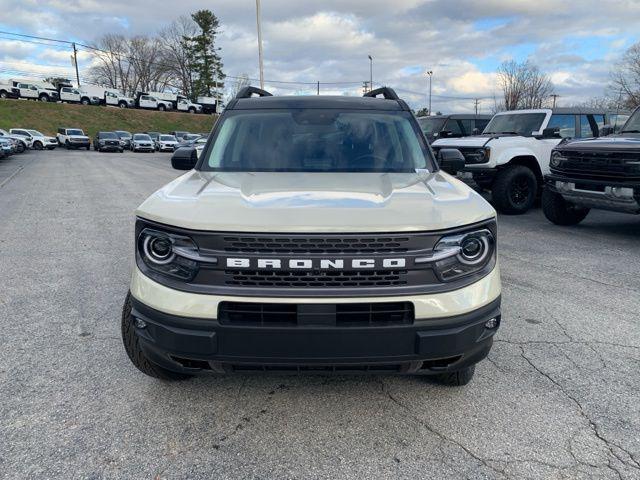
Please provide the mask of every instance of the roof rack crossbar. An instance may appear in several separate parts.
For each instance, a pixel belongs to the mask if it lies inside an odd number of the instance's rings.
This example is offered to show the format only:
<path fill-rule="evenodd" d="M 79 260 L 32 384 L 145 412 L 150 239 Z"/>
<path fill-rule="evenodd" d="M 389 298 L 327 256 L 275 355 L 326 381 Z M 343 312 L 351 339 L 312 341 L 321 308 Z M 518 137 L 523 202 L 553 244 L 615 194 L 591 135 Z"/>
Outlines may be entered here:
<path fill-rule="evenodd" d="M 238 91 L 235 97 L 237 99 L 250 98 L 254 94 L 260 97 L 272 96 L 272 94 L 262 89 L 255 87 L 251 86 L 247 86 Z"/>
<path fill-rule="evenodd" d="M 368 92 L 363 95 L 363 97 L 372 97 L 374 98 L 380 95 L 382 95 L 384 99 L 391 100 L 401 100 L 396 93 L 392 88 L 388 87 L 381 87 L 374 90 Z"/>

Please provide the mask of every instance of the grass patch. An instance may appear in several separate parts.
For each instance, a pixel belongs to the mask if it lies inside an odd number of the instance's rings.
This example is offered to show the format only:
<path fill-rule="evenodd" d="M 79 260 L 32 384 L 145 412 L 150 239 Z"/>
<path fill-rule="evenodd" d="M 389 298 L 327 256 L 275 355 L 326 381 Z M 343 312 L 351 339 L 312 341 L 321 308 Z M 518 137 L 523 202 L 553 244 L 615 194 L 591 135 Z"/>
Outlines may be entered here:
<path fill-rule="evenodd" d="M 92 138 L 97 131 L 127 130 L 133 133 L 149 131 L 156 131 L 164 133 L 181 130 L 197 133 L 209 133 L 217 117 L 212 115 L 165 112 L 130 109 L 122 109 L 115 107 L 91 106 L 57 103 L 50 103 L 22 100 L 0 99 L 0 127 L 8 131 L 11 128 L 25 128 L 34 129 L 46 134 L 55 136 L 58 128 L 80 128 Z"/>

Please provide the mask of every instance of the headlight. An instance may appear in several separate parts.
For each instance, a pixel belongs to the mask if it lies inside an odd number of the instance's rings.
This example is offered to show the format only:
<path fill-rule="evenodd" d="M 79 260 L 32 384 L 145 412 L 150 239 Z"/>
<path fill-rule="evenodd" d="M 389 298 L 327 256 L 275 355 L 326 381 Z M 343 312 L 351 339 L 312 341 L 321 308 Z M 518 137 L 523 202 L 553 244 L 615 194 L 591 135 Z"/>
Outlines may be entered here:
<path fill-rule="evenodd" d="M 189 237 L 168 233 L 146 228 L 140 233 L 137 244 L 139 256 L 148 268 L 159 273 L 186 281 L 193 280 L 199 269 L 199 261 L 215 263 L 216 259 L 203 257 L 199 254 L 197 246 Z"/>
<path fill-rule="evenodd" d="M 565 158 L 560 151 L 553 151 L 551 156 L 550 163 L 551 166 L 556 168 L 561 166 L 562 163 Z"/>
<path fill-rule="evenodd" d="M 495 239 L 493 233 L 486 228 L 444 237 L 435 245 L 433 257 L 437 259 L 434 264 L 436 273 L 442 281 L 450 281 L 478 272 L 487 266 L 495 257 Z"/>

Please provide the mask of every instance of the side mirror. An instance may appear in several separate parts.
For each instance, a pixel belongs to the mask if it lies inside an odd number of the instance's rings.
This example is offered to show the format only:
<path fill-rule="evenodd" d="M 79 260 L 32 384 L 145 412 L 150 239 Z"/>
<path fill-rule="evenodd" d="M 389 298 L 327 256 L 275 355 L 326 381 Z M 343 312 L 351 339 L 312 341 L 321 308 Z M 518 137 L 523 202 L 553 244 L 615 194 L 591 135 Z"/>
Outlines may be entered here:
<path fill-rule="evenodd" d="M 545 139 L 554 138 L 561 138 L 560 135 L 559 127 L 553 127 L 551 128 L 545 128 L 542 133 L 541 138 Z"/>
<path fill-rule="evenodd" d="M 610 125 L 606 124 L 608 125 L 605 125 L 599 129 L 599 136 L 606 136 L 610 135 L 614 133 L 614 128 Z"/>
<path fill-rule="evenodd" d="M 173 155 L 171 159 L 172 167 L 178 170 L 190 170 L 194 168 L 198 160 L 198 156 L 196 150 L 193 148 L 179 148 Z"/>
<path fill-rule="evenodd" d="M 443 130 L 439 132 L 439 137 L 442 138 L 446 138 L 450 136 L 451 132 L 446 130 Z"/>
<path fill-rule="evenodd" d="M 455 175 L 459 171 L 463 170 L 465 166 L 465 159 L 462 153 L 457 149 L 448 149 L 444 148 L 439 150 L 437 157 L 438 163 L 441 169 L 448 173 Z"/>

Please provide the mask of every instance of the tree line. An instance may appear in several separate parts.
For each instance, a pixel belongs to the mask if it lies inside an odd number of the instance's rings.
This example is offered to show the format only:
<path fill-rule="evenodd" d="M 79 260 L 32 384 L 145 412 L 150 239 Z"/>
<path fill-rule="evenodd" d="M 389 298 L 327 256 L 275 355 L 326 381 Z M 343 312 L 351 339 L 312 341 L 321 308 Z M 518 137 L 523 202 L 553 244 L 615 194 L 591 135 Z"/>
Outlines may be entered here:
<path fill-rule="evenodd" d="M 160 31 L 154 36 L 139 36 L 129 37 L 119 34 L 106 34 L 94 44 L 95 61 L 89 72 L 90 82 L 117 89 L 132 97 L 137 91 L 151 91 L 178 90 L 193 100 L 202 95 L 220 97 L 224 88 L 225 75 L 223 71 L 223 64 L 216 41 L 220 22 L 211 10 L 200 10 L 189 16 L 182 16 Z"/>

